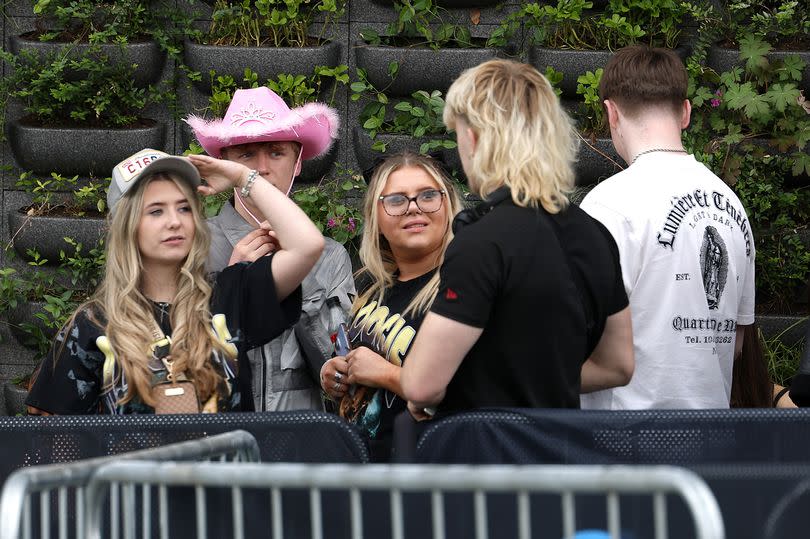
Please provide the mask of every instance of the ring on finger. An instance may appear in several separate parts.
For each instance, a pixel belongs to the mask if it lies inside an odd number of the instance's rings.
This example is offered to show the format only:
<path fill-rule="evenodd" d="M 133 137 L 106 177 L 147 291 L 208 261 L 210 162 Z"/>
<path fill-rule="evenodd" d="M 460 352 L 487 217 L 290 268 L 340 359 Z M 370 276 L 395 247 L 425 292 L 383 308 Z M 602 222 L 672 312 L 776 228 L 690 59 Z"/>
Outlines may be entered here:
<path fill-rule="evenodd" d="M 340 372 L 336 372 L 335 371 L 334 378 L 336 382 L 340 382 L 342 379 L 342 375 Z"/>
<path fill-rule="evenodd" d="M 341 385 L 341 383 L 339 382 L 335 382 L 334 387 L 334 388 L 336 391 L 340 389 Z"/>

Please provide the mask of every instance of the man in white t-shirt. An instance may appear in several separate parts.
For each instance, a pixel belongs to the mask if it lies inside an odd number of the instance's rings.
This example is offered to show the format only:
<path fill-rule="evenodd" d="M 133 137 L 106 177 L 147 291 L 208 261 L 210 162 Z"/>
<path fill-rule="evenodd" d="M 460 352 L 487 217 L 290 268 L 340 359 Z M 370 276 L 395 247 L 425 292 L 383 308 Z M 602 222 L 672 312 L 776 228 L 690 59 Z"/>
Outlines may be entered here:
<path fill-rule="evenodd" d="M 582 408 L 601 409 L 691 408 L 729 408 L 733 361 L 742 345 L 742 326 L 754 323 L 754 239 L 745 210 L 732 189 L 682 148 L 681 131 L 689 125 L 691 109 L 687 94 L 687 74 L 681 60 L 672 51 L 637 45 L 619 50 L 606 65 L 600 84 L 600 95 L 606 110 L 615 149 L 629 164 L 628 168 L 595 187 L 582 202 L 581 207 L 611 230 L 619 249 L 624 283 L 631 305 L 636 369 L 629 385 L 581 396 Z"/>

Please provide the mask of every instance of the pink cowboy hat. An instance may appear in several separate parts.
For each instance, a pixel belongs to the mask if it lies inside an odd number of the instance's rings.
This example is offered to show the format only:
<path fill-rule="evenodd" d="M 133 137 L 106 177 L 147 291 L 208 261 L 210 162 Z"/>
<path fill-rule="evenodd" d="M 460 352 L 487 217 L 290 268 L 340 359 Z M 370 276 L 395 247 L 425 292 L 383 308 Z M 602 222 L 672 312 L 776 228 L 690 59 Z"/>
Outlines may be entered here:
<path fill-rule="evenodd" d="M 209 121 L 193 115 L 185 120 L 192 129 L 198 141 L 209 156 L 220 158 L 222 148 L 246 143 L 276 141 L 296 141 L 302 145 L 301 159 L 305 160 L 321 156 L 328 151 L 337 135 L 339 120 L 335 110 L 321 103 L 310 103 L 291 110 L 281 97 L 265 86 L 251 89 L 239 89 L 235 93 L 223 119 Z"/>

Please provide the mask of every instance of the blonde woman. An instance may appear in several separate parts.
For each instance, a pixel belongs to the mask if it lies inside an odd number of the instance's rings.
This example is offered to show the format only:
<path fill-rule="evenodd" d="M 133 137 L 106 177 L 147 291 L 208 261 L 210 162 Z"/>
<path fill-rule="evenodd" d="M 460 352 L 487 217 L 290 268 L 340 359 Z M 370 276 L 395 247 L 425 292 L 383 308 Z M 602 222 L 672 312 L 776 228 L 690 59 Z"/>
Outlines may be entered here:
<path fill-rule="evenodd" d="M 340 414 L 358 425 L 368 437 L 373 461 L 381 461 L 389 458 L 394 416 L 406 408 L 399 380 L 401 369 L 422 320 L 437 292 L 439 281 L 438 269 L 443 259 L 445 250 L 452 237 L 451 220 L 462 206 L 453 185 L 433 159 L 412 153 L 402 153 L 388 158 L 377 167 L 371 179 L 364 203 L 364 226 L 360 256 L 364 266 L 359 275 L 361 293 L 353 305 L 348 335 L 354 349 L 346 355 L 333 358 L 321 369 L 321 385 L 324 391 L 340 402 Z"/>
<path fill-rule="evenodd" d="M 26 404 L 47 414 L 110 414 L 153 413 L 156 402 L 154 388 L 171 377 L 190 381 L 203 412 L 240 410 L 240 389 L 237 377 L 238 361 L 247 349 L 271 339 L 295 321 L 300 310 L 300 282 L 318 258 L 324 241 L 317 229 L 293 202 L 266 181 L 256 181 L 257 173 L 239 164 L 203 156 L 175 157 L 147 148 L 116 165 L 107 198 L 111 213 L 107 244 L 107 261 L 103 281 L 92 297 L 80 307 L 59 335 L 41 365 Z M 279 250 L 250 264 L 237 264 L 222 272 L 212 286 L 206 279 L 205 267 L 210 239 L 196 191 L 208 195 L 237 187 L 269 216 Z M 201 187 L 201 173 L 207 182 Z"/>
<path fill-rule="evenodd" d="M 623 287 L 616 243 L 604 227 L 569 202 L 567 194 L 575 185 L 572 165 L 577 149 L 575 133 L 549 82 L 533 66 L 505 60 L 492 60 L 464 72 L 448 91 L 443 121 L 457 133 L 459 155 L 472 190 L 486 199 L 482 205 L 472 212 L 463 212 L 442 266 L 440 287 L 401 373 L 401 387 L 417 420 L 429 417 L 434 406 L 444 413 L 486 406 L 579 408 L 579 393 L 628 383 L 634 367 L 628 300 Z"/>

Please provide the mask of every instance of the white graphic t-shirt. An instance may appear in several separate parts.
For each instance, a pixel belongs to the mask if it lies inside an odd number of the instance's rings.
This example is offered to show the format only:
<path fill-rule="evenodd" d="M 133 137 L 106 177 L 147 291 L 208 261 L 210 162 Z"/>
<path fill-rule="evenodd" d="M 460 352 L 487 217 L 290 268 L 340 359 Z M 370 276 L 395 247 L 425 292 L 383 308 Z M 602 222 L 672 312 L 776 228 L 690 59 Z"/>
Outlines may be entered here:
<path fill-rule="evenodd" d="M 612 232 L 619 249 L 624 283 L 631 306 L 636 367 L 632 380 L 627 386 L 581 395 L 581 407 L 593 409 L 701 408 L 729 408 L 736 326 L 754 323 L 754 239 L 746 213 L 738 198 L 727 185 L 691 155 L 660 153 L 642 155 L 631 167 L 594 188 L 581 203 L 581 208 L 600 221 Z"/>

